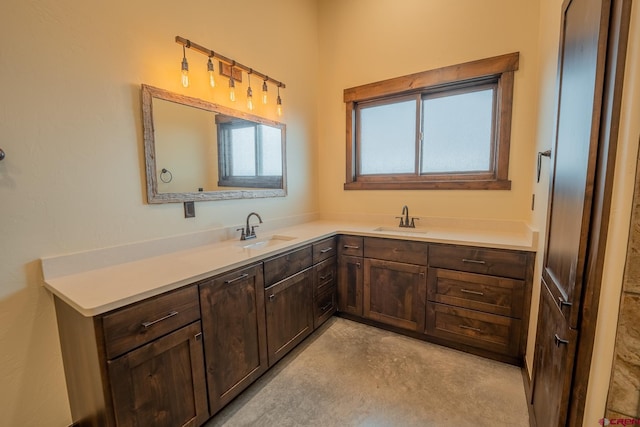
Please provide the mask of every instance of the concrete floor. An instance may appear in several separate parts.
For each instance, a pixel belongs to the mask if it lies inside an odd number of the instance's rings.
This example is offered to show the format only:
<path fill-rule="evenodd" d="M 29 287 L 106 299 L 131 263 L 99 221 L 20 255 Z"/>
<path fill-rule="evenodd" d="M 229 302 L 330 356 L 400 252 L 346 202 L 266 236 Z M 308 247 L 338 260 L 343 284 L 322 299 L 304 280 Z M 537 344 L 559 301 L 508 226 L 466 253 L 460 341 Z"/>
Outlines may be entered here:
<path fill-rule="evenodd" d="M 224 426 L 431 426 L 529 426 L 526 401 L 520 368 L 410 338 L 340 318 L 333 317 L 311 336 L 208 422 L 205 427 Z"/>

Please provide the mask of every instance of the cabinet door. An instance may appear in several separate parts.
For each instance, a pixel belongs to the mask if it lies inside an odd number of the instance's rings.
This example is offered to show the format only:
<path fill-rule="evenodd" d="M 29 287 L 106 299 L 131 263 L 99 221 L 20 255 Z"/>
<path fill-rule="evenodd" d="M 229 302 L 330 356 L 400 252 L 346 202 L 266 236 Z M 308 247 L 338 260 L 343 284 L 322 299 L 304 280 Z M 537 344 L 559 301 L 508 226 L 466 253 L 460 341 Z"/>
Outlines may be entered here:
<path fill-rule="evenodd" d="M 313 331 L 312 294 L 312 269 L 307 269 L 265 289 L 268 354 L 269 366 L 274 364 Z"/>
<path fill-rule="evenodd" d="M 383 260 L 364 258 L 364 317 L 402 328 L 420 332 L 425 331 L 426 289 L 426 267 Z"/>
<path fill-rule="evenodd" d="M 195 322 L 172 333 L 108 362 L 108 373 L 110 378 L 115 417 L 118 426 L 153 426 L 157 427 L 198 426 L 204 423 L 209 416 L 207 408 L 205 376 L 200 322 Z"/>
<path fill-rule="evenodd" d="M 201 304 L 210 411 L 213 415 L 267 370 L 267 354 L 264 305 L 264 289 L 261 263 L 208 280 L 200 285 Z"/>
<path fill-rule="evenodd" d="M 363 257 L 345 256 L 339 256 L 338 265 L 338 307 L 339 311 L 359 316 L 363 315 L 362 293 L 363 291 Z"/>
<path fill-rule="evenodd" d="M 577 331 L 571 328 L 556 304 L 554 298 L 543 280 L 539 310 L 535 353 L 534 358 L 536 365 L 536 374 L 532 396 L 532 403 L 536 424 L 540 426 L 564 426 L 567 422 L 567 409 L 571 387 L 571 376 L 566 374 L 573 370 Z"/>

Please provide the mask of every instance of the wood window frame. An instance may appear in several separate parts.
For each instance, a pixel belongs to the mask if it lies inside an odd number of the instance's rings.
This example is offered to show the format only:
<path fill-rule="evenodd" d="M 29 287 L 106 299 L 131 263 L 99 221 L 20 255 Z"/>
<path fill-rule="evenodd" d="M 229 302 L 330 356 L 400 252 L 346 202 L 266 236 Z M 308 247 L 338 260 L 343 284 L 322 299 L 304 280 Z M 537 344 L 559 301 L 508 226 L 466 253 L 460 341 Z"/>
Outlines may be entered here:
<path fill-rule="evenodd" d="M 262 136 L 259 129 L 261 125 L 260 123 L 251 122 L 233 117 L 220 115 L 216 115 L 215 121 L 217 129 L 218 151 L 220 154 L 218 158 L 218 187 L 225 187 L 269 188 L 282 188 L 283 182 L 283 176 L 279 175 L 269 176 L 260 174 L 263 166 L 261 158 L 262 144 Z M 229 173 L 230 166 L 233 162 L 233 157 L 231 147 L 231 142 L 224 134 L 238 128 L 250 128 L 254 129 L 255 174 L 247 176 L 233 175 Z"/>
<path fill-rule="evenodd" d="M 519 52 L 503 55 L 427 71 L 355 87 L 344 90 L 344 101 L 346 105 L 346 179 L 344 190 L 439 189 L 488 190 L 510 190 L 511 182 L 508 178 L 512 108 L 513 100 L 514 73 L 519 67 Z M 482 86 L 490 83 L 495 85 L 495 107 L 493 130 L 493 158 L 492 171 L 485 173 L 463 173 L 411 175 L 358 175 L 358 145 L 356 139 L 356 114 L 358 104 L 415 94 L 431 94 L 441 92 L 455 93 L 456 90 Z"/>

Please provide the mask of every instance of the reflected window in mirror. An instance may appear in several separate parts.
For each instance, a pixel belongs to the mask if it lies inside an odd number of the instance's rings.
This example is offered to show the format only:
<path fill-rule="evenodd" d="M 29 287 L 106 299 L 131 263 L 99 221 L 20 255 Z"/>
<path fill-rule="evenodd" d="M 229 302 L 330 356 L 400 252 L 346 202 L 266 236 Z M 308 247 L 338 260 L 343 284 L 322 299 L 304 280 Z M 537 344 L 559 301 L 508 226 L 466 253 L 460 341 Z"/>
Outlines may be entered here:
<path fill-rule="evenodd" d="M 282 188 L 282 151 L 280 151 L 282 134 L 279 128 L 226 116 L 219 114 L 216 118 L 219 158 L 219 177 L 218 186 L 226 187 Z"/>

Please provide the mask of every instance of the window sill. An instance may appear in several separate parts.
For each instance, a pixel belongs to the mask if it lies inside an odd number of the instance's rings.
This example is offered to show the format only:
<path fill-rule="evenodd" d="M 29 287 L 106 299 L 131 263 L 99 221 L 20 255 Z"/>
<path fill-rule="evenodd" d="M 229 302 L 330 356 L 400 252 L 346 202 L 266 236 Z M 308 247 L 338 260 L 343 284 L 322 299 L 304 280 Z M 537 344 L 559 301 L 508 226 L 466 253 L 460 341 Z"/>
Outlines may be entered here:
<path fill-rule="evenodd" d="M 376 182 L 349 182 L 344 184 L 344 190 L 511 190 L 511 180 L 466 180 L 444 181 L 430 181 L 420 182 L 416 181 Z"/>

